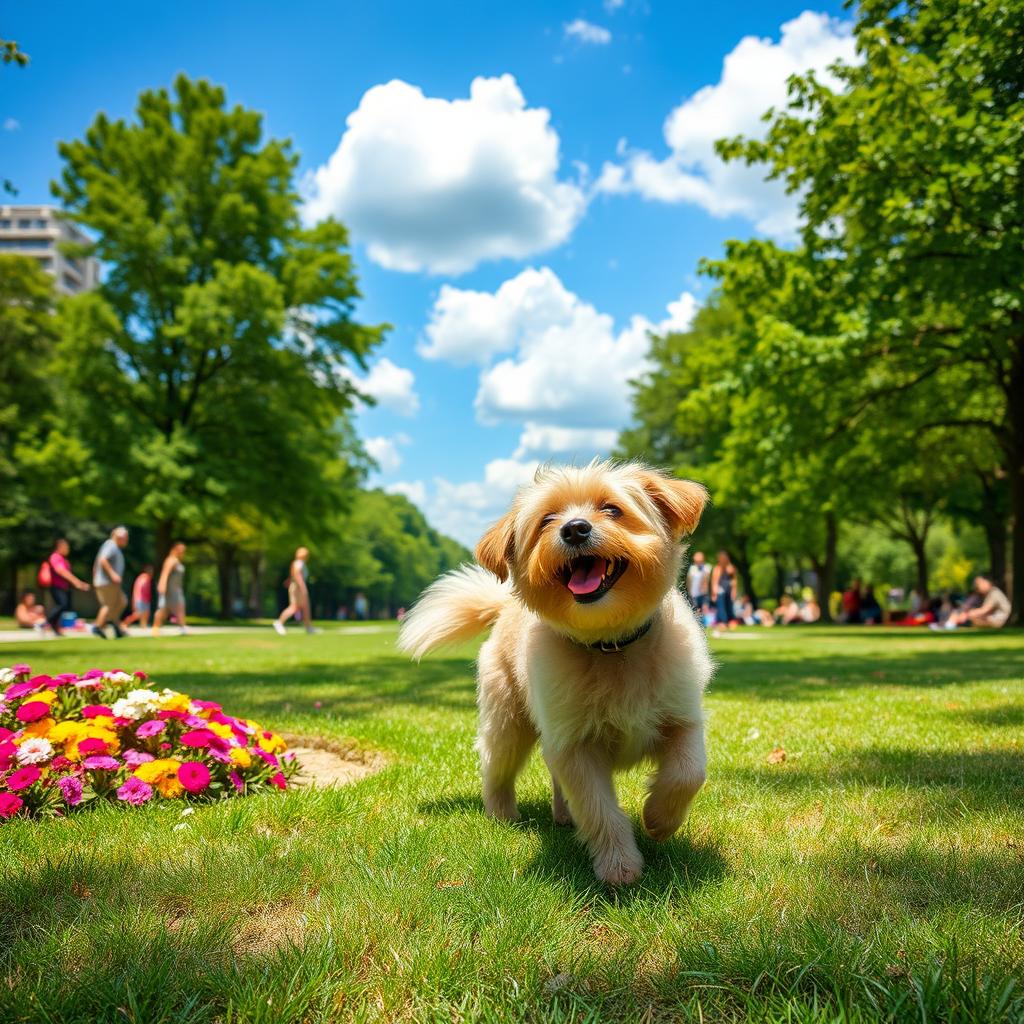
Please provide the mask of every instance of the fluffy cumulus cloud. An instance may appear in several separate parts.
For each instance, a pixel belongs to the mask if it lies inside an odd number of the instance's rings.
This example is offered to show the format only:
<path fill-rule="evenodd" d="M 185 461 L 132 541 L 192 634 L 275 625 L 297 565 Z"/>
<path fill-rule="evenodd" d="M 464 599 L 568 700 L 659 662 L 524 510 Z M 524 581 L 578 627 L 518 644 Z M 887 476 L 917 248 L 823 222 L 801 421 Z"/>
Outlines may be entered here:
<path fill-rule="evenodd" d="M 440 478 L 429 481 L 407 481 L 393 486 L 417 501 L 435 527 L 470 544 L 502 513 L 518 486 L 532 479 L 538 463 L 550 458 L 584 460 L 609 451 L 629 416 L 629 381 L 646 372 L 650 333 L 687 329 L 699 303 L 687 292 L 669 305 L 665 316 L 657 323 L 637 314 L 619 329 L 612 318 L 567 289 L 552 269 L 530 269 L 503 283 L 492 293 L 445 286 L 438 295 L 420 350 L 425 357 L 459 363 L 479 362 L 481 368 L 475 405 L 478 420 L 486 425 L 510 422 L 521 427 L 519 442 L 511 458 L 496 459 L 486 465 L 482 480 L 455 482 Z"/>
<path fill-rule="evenodd" d="M 608 29 L 580 18 L 564 24 L 565 35 L 580 42 L 598 45 L 606 45 L 611 42 L 612 36 Z"/>
<path fill-rule="evenodd" d="M 378 406 L 399 415 L 414 416 L 419 409 L 419 397 L 415 389 L 415 376 L 411 370 L 401 367 L 385 357 L 376 362 L 365 377 L 360 378 L 348 371 L 344 371 L 360 392 L 374 399 Z"/>
<path fill-rule="evenodd" d="M 6 117 L 3 122 L 3 128 L 5 131 L 14 132 L 20 130 L 21 126 L 20 122 L 15 117 Z"/>
<path fill-rule="evenodd" d="M 786 195 L 782 183 L 764 181 L 765 168 L 724 162 L 713 152 L 716 139 L 734 136 L 763 137 L 765 126 L 761 119 L 768 107 L 782 108 L 787 102 L 787 78 L 814 69 L 825 84 L 837 89 L 840 83 L 824 69 L 839 59 L 850 64 L 857 60 L 850 23 L 808 10 L 782 26 L 779 42 L 748 35 L 725 58 L 719 83 L 704 87 L 673 110 L 665 122 L 664 133 L 671 155 L 661 159 L 622 143 L 618 161 L 606 164 L 595 186 L 600 193 L 636 193 L 648 199 L 672 203 L 694 203 L 716 216 L 741 215 L 753 221 L 761 233 L 784 239 L 794 236 L 797 225 L 797 198 Z"/>
<path fill-rule="evenodd" d="M 619 331 L 612 318 L 567 289 L 551 269 L 527 269 L 491 293 L 447 287 L 440 293 L 431 317 L 421 355 L 463 363 L 474 357 L 483 363 L 475 405 L 478 419 L 486 425 L 512 421 L 530 425 L 522 445 L 528 450 L 538 450 L 538 438 L 562 441 L 572 437 L 593 438 L 594 433 L 572 435 L 542 430 L 548 427 L 604 431 L 603 439 L 627 421 L 629 414 L 629 381 L 645 371 L 650 332 L 687 328 L 697 303 L 687 292 L 669 307 L 668 316 L 657 324 L 637 314 Z M 567 451 L 563 443 L 548 450 Z"/>
<path fill-rule="evenodd" d="M 420 88 L 396 79 L 365 92 L 332 156 L 306 179 L 306 217 L 313 222 L 333 214 L 343 219 L 374 261 L 390 269 L 460 274 L 488 259 L 522 258 L 565 242 L 585 209 L 585 195 L 579 183 L 559 178 L 559 140 L 546 109 L 529 107 L 513 76 L 507 75 L 472 80 L 469 98 L 450 100 L 425 96 Z"/>
<path fill-rule="evenodd" d="M 406 434 L 398 434 L 393 437 L 377 436 L 367 438 L 363 443 L 368 454 L 378 465 L 382 473 L 392 473 L 402 466 L 402 455 L 399 447 L 411 442 Z"/>

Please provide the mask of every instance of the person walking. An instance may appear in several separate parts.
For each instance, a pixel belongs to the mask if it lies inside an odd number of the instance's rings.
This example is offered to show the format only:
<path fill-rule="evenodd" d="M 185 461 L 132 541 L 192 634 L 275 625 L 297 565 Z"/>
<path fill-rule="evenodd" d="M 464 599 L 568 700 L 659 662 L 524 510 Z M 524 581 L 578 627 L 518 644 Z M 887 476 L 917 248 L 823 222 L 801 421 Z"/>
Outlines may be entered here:
<path fill-rule="evenodd" d="M 127 598 L 122 588 L 125 565 L 123 549 L 128 543 L 128 530 L 123 526 L 117 526 L 106 541 L 101 545 L 93 565 L 93 585 L 100 603 L 100 607 L 91 631 L 97 638 L 108 639 L 104 627 L 109 619 L 118 640 L 126 635 L 120 624 L 120 617 L 127 605 Z"/>
<path fill-rule="evenodd" d="M 152 605 L 152 566 L 147 564 L 134 580 L 132 591 L 132 612 L 122 620 L 125 626 L 137 621 L 146 629 L 149 625 L 150 616 Z"/>
<path fill-rule="evenodd" d="M 708 608 L 711 568 L 706 564 L 704 553 L 697 550 L 693 556 L 691 564 L 688 569 L 686 579 L 687 592 L 692 606 L 697 613 L 701 621 Z"/>
<path fill-rule="evenodd" d="M 718 554 L 716 564 L 712 571 L 710 589 L 716 612 L 716 626 L 727 626 L 735 619 L 734 604 L 737 594 L 737 577 L 736 570 L 727 551 L 723 549 Z"/>
<path fill-rule="evenodd" d="M 56 539 L 52 552 L 41 566 L 38 577 L 40 585 L 48 590 L 54 606 L 47 616 L 47 621 L 57 636 L 62 635 L 61 621 L 64 613 L 71 610 L 71 587 L 85 592 L 90 588 L 87 583 L 76 576 L 72 571 L 67 557 L 71 548 L 65 537 Z"/>
<path fill-rule="evenodd" d="M 290 565 L 287 581 L 288 595 L 288 604 L 277 619 L 272 624 L 275 631 L 282 636 L 286 634 L 285 623 L 297 613 L 301 613 L 301 618 L 307 633 L 316 633 L 312 623 L 308 585 L 308 563 L 309 552 L 306 547 L 299 547 Z"/>
<path fill-rule="evenodd" d="M 174 616 L 180 629 L 181 635 L 187 635 L 184 583 L 185 566 L 183 560 L 186 549 L 185 542 L 178 541 L 173 544 L 163 563 L 157 587 L 158 597 L 158 607 L 155 614 L 152 632 L 153 636 L 159 636 L 161 627 L 170 615 Z"/>

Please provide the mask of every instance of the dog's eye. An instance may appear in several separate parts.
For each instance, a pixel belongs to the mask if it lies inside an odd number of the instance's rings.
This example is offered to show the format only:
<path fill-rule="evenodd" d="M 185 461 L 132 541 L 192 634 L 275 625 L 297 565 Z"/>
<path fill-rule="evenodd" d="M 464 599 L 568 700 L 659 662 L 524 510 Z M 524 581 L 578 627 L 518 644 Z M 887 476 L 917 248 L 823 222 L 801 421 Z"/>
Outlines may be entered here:
<path fill-rule="evenodd" d="M 606 513 L 612 518 L 618 518 L 622 516 L 622 509 L 613 504 L 607 504 L 602 507 L 601 511 Z"/>
<path fill-rule="evenodd" d="M 541 521 L 542 528 L 546 527 L 557 520 L 559 518 L 557 514 L 552 513 L 544 516 Z"/>

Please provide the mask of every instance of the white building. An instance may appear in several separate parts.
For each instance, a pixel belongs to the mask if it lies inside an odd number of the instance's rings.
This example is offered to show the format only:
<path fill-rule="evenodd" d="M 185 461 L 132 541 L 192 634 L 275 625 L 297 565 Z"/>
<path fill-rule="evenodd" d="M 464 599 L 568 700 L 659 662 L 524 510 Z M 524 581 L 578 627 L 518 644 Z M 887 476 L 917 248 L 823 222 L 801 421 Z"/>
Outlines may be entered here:
<path fill-rule="evenodd" d="M 46 205 L 0 205 L 0 253 L 16 254 L 34 258 L 54 277 L 57 291 L 64 295 L 74 295 L 95 288 L 99 280 L 99 263 L 93 258 L 77 258 L 66 255 L 59 250 L 58 242 L 90 243 L 88 237 L 75 226 L 63 219 L 58 208 Z"/>

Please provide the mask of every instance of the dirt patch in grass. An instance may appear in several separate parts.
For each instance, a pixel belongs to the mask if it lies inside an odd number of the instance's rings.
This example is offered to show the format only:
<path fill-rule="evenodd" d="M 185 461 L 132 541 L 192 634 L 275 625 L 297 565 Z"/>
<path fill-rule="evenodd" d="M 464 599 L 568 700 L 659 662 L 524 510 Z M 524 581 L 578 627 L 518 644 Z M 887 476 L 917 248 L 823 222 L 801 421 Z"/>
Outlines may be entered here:
<path fill-rule="evenodd" d="M 304 735 L 284 736 L 290 751 L 294 752 L 301 766 L 300 772 L 293 781 L 293 785 L 300 786 L 316 785 L 324 787 L 349 784 L 374 774 L 385 766 L 385 760 L 380 754 L 359 748 L 355 744 Z"/>

